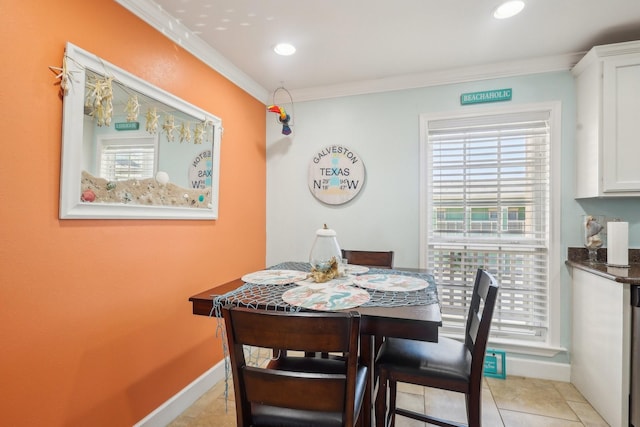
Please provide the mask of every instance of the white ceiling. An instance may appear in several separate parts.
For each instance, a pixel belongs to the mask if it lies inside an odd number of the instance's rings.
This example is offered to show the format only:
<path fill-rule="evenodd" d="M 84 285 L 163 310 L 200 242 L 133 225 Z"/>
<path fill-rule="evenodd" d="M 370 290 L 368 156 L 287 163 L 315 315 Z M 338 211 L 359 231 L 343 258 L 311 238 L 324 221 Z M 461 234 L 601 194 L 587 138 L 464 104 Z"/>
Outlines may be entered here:
<path fill-rule="evenodd" d="M 532 60 L 540 61 L 585 53 L 591 46 L 640 39 L 640 0 L 526 0 L 527 4 L 522 13 L 508 20 L 495 20 L 491 13 L 501 0 L 162 0 L 116 0 L 139 15 L 162 14 L 164 22 L 149 22 L 165 33 L 177 32 L 180 43 L 210 46 L 267 93 L 271 93 L 281 85 L 291 91 L 352 86 L 365 82 L 406 79 L 417 75 L 438 74 L 442 77 L 461 69 L 471 70 Z M 272 50 L 274 45 L 285 40 L 297 46 L 296 54 L 289 57 L 278 56 Z"/>

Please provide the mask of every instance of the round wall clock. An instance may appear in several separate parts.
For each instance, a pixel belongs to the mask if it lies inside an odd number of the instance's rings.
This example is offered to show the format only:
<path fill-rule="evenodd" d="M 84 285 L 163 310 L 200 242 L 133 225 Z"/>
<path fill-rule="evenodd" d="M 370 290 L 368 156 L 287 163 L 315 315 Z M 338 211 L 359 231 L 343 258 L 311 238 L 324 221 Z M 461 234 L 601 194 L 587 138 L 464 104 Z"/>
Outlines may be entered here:
<path fill-rule="evenodd" d="M 365 166 L 359 155 L 345 146 L 333 145 L 322 149 L 314 155 L 310 162 L 308 172 L 308 186 L 314 197 L 322 202 L 333 205 L 337 205 L 346 203 L 355 197 L 363 187 L 365 180 Z"/>

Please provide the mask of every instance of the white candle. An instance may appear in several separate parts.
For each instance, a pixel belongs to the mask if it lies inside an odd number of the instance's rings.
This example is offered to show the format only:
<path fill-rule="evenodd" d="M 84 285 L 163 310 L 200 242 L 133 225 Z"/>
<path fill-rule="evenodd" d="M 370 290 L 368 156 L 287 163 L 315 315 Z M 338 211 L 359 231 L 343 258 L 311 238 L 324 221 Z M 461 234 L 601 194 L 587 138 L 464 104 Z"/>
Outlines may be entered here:
<path fill-rule="evenodd" d="M 607 265 L 627 267 L 628 265 L 628 222 L 609 222 L 607 226 L 607 239 L 608 243 L 607 250 Z"/>

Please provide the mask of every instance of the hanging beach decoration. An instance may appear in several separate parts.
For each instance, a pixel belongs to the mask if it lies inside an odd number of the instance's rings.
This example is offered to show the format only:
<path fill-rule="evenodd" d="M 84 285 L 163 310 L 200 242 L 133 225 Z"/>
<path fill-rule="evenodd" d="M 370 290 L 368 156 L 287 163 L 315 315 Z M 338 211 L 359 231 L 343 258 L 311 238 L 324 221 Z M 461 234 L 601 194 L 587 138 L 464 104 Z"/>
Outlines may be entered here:
<path fill-rule="evenodd" d="M 149 133 L 153 134 L 157 133 L 158 121 L 159 116 L 158 116 L 156 107 L 151 107 L 147 109 L 146 118 L 146 129 Z"/>
<path fill-rule="evenodd" d="M 202 123 L 197 123 L 195 126 L 194 132 L 193 136 L 194 144 L 202 144 L 204 139 L 205 129 L 205 125 Z"/>
<path fill-rule="evenodd" d="M 113 89 L 112 85 L 113 79 L 112 77 L 106 77 L 100 78 L 93 75 L 88 79 L 87 86 L 90 89 L 87 94 L 86 98 L 85 107 L 89 108 L 89 115 L 97 119 L 97 126 L 110 126 L 113 113 Z"/>
<path fill-rule="evenodd" d="M 178 135 L 180 142 L 199 144 L 209 141 L 211 135 L 206 131 L 214 125 L 209 119 L 198 122 L 176 120 L 175 116 L 169 112 L 159 111 L 153 99 L 142 100 L 129 88 L 123 83 L 115 79 L 101 59 L 96 57 L 98 61 L 104 68 L 102 75 L 94 70 L 88 69 L 74 61 L 74 63 L 84 70 L 87 76 L 85 86 L 85 113 L 94 119 L 97 126 L 110 126 L 114 115 L 114 86 L 128 97 L 126 104 L 122 110 L 126 115 L 126 122 L 137 122 L 141 108 L 145 108 L 146 131 L 151 134 L 158 133 L 160 115 L 163 115 L 162 132 L 166 133 L 168 141 L 173 142 Z M 78 70 L 68 70 L 67 61 L 72 59 L 65 53 L 62 60 L 62 67 L 52 66 L 47 67 L 56 75 L 62 96 L 66 95 L 75 81 L 73 74 Z M 120 106 L 125 102 L 121 99 Z"/>
<path fill-rule="evenodd" d="M 137 95 L 133 94 L 134 95 L 130 95 L 125 108 L 125 113 L 127 114 L 126 118 L 127 122 L 132 122 L 137 121 L 138 116 L 140 107 Z"/>
<path fill-rule="evenodd" d="M 73 74 L 77 71 L 69 71 L 67 65 L 67 58 L 64 54 L 62 63 L 62 67 L 49 66 L 49 69 L 54 72 L 57 72 L 56 79 L 60 79 L 59 85 L 60 85 L 61 92 L 63 95 L 67 93 L 73 82 Z"/>
<path fill-rule="evenodd" d="M 180 126 L 179 135 L 180 133 L 180 142 L 190 142 L 191 138 L 191 132 L 190 127 L 188 123 L 182 122 Z"/>
<path fill-rule="evenodd" d="M 163 126 L 163 130 L 166 134 L 168 142 L 173 142 L 175 139 L 175 133 L 177 129 L 175 123 L 175 119 L 173 115 L 169 114 L 165 114 L 165 118 Z"/>

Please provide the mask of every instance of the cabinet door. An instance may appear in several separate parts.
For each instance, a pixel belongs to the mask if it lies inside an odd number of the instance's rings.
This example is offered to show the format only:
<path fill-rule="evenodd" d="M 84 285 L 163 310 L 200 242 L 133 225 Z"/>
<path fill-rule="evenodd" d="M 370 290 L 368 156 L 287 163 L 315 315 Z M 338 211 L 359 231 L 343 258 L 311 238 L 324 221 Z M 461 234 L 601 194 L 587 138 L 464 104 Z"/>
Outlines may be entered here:
<path fill-rule="evenodd" d="M 601 196 L 600 192 L 602 179 L 602 160 L 600 154 L 601 116 L 602 94 L 602 63 L 598 61 L 582 71 L 576 78 L 576 93 L 577 101 L 576 108 L 577 116 L 575 162 L 576 173 L 575 192 L 576 198 Z"/>
<path fill-rule="evenodd" d="M 640 55 L 635 54 L 614 58 L 608 58 L 604 61 L 603 78 L 603 144 L 601 148 L 603 163 L 603 193 L 622 192 L 640 191 Z"/>
<path fill-rule="evenodd" d="M 571 382 L 607 422 L 612 426 L 628 426 L 630 362 L 631 320 L 630 286 L 578 269 L 573 268 L 573 306 Z"/>

